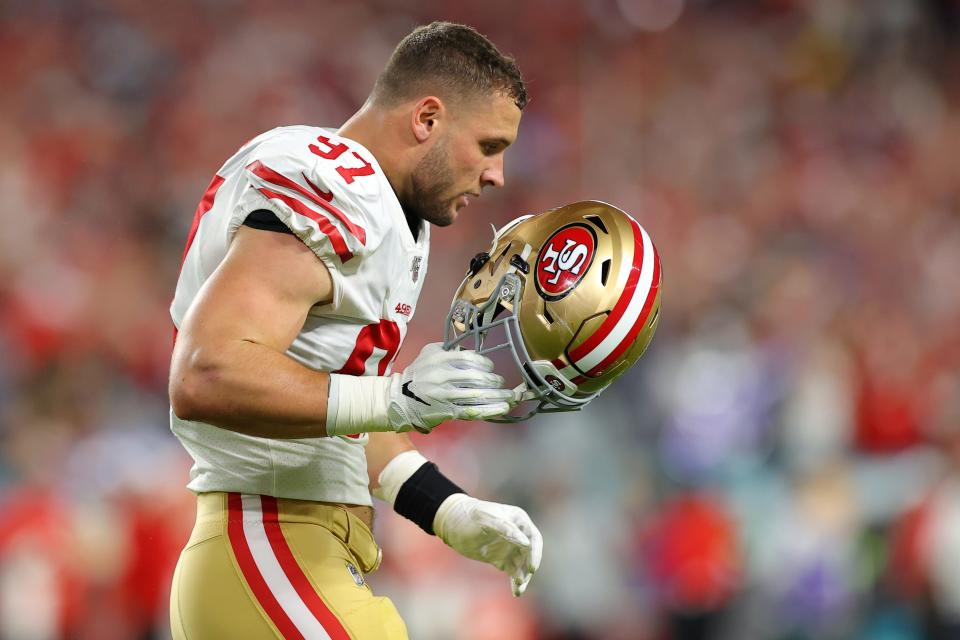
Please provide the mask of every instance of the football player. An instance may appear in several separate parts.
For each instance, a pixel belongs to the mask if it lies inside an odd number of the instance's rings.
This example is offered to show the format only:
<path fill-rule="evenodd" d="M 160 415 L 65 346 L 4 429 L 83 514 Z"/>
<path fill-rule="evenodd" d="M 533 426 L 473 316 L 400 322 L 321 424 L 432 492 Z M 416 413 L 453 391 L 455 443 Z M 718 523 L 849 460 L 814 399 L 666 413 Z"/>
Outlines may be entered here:
<path fill-rule="evenodd" d="M 517 398 L 480 352 L 428 345 L 402 373 L 389 369 L 415 312 L 428 261 L 430 225 L 448 226 L 484 187 L 503 187 L 503 154 L 515 138 L 527 94 L 516 64 L 471 27 L 437 22 L 415 30 L 400 42 L 363 107 L 338 129 L 298 126 L 276 128 L 246 143 L 215 175 L 196 210 L 171 311 L 177 331 L 170 378 L 171 428 L 195 461 L 188 486 L 198 497 L 198 519 L 176 568 L 171 597 L 172 636 L 194 640 L 229 638 L 406 638 L 405 626 L 390 600 L 373 596 L 363 577 L 378 567 L 381 554 L 372 534 L 371 490 L 400 513 L 465 556 L 490 563 L 510 576 L 513 592 L 521 595 L 541 561 L 541 534 L 522 509 L 471 498 L 415 450 L 404 431 L 429 432 L 447 419 L 480 420 L 505 415 Z"/>
<path fill-rule="evenodd" d="M 216 174 L 195 215 L 171 312 L 179 330 L 171 374 L 172 428 L 195 460 L 189 487 L 198 494 L 198 521 L 177 566 L 171 601 L 171 621 L 176 638 L 406 638 L 404 624 L 388 599 L 373 597 L 363 577 L 378 566 L 381 555 L 371 533 L 371 492 L 468 558 L 489 562 L 510 575 L 514 595 L 522 594 L 541 560 L 542 542 L 538 530 L 520 508 L 470 498 L 413 448 L 404 431 L 428 432 L 447 419 L 517 421 L 539 412 L 576 410 L 586 405 L 641 357 L 660 319 L 660 260 L 647 232 L 625 212 L 602 202 L 588 201 L 517 219 L 496 233 L 492 247 L 473 259 L 448 315 L 445 345 L 429 344 L 403 373 L 389 372 L 415 308 L 427 262 L 429 224 L 449 225 L 470 196 L 503 183 L 503 153 L 515 137 L 526 94 L 516 65 L 471 28 L 438 22 L 416 30 L 399 45 L 365 106 L 339 130 L 285 126 L 247 142 Z M 507 390 L 485 353 L 510 352 L 521 384 Z"/>

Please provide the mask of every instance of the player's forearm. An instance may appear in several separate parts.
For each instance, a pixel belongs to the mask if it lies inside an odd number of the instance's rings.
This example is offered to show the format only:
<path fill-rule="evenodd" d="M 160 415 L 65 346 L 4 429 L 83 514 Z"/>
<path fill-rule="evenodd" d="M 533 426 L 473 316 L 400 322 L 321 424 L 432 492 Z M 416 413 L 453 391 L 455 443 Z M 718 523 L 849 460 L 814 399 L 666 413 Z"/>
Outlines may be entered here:
<path fill-rule="evenodd" d="M 173 412 L 182 419 L 199 421 L 250 435 L 275 438 L 325 437 L 329 374 L 312 370 L 270 347 L 246 340 L 235 341 L 199 346 L 180 343 L 175 351 L 171 372 L 170 395 Z"/>
<path fill-rule="evenodd" d="M 406 433 L 371 433 L 365 449 L 367 461 L 367 467 L 371 491 L 379 488 L 379 478 L 380 474 L 390 461 L 403 452 L 417 449 Z"/>

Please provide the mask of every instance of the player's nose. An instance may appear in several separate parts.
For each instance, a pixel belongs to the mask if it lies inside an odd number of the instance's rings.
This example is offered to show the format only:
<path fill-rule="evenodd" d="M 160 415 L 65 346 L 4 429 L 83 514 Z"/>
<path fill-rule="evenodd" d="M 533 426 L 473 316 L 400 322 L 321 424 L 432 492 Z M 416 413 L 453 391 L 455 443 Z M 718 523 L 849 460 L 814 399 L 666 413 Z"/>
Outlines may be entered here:
<path fill-rule="evenodd" d="M 499 156 L 492 165 L 485 168 L 481 175 L 481 186 L 503 187 L 505 182 L 502 156 Z"/>

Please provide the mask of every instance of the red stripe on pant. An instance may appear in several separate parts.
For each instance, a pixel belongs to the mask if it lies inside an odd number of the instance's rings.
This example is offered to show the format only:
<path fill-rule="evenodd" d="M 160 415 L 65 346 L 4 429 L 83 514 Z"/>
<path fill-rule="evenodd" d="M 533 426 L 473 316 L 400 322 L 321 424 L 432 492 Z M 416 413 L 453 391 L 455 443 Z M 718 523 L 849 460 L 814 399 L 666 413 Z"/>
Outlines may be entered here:
<path fill-rule="evenodd" d="M 252 592 L 271 620 L 286 640 L 304 640 L 303 636 L 284 611 L 262 576 L 255 562 L 249 547 L 243 527 L 243 507 L 241 495 L 236 493 L 228 493 L 228 536 L 236 558 L 244 577 Z"/>
<path fill-rule="evenodd" d="M 261 496 L 264 526 L 268 539 L 281 567 L 297 593 L 320 624 L 333 640 L 350 640 L 349 634 L 313 588 L 303 570 L 294 557 L 280 527 L 276 497 Z"/>

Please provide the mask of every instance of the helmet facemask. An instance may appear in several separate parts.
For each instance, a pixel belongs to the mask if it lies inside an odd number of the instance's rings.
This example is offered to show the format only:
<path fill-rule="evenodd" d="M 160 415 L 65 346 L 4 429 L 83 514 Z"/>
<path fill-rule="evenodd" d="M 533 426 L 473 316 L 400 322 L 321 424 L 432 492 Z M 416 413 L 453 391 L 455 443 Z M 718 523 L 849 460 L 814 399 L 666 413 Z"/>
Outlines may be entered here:
<path fill-rule="evenodd" d="M 511 264 L 511 269 L 501 277 L 495 289 L 497 293 L 479 307 L 466 300 L 456 298 L 446 319 L 444 349 L 472 349 L 483 355 L 489 355 L 508 350 L 524 382 L 514 388 L 516 406 L 510 413 L 489 421 L 507 423 L 524 421 L 539 413 L 574 411 L 581 409 L 597 396 L 599 392 L 583 396 L 574 396 L 577 387 L 569 380 L 548 360 L 532 360 L 523 341 L 519 322 L 523 281 L 515 271 L 517 267 Z M 530 246 L 526 245 L 525 252 L 529 255 Z"/>

